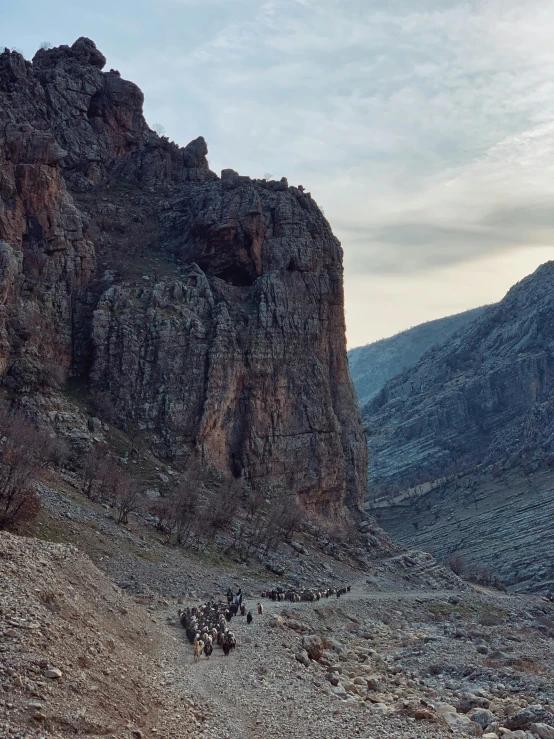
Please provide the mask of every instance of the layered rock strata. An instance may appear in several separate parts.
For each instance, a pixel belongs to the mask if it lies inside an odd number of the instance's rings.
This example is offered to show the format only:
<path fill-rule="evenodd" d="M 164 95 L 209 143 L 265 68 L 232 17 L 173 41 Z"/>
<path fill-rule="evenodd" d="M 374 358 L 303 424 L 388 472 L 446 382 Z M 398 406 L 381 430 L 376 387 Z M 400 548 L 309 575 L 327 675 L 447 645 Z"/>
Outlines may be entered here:
<path fill-rule="evenodd" d="M 483 313 L 486 308 L 478 308 L 424 323 L 385 339 L 380 340 L 367 345 L 354 348 L 348 351 L 349 368 L 358 395 L 360 406 L 364 406 L 377 395 L 387 382 L 419 360 L 428 349 L 442 344 L 453 334 L 470 323 Z"/>
<path fill-rule="evenodd" d="M 369 446 L 371 452 L 370 485 L 408 489 L 482 466 L 486 470 L 499 472 L 516 467 L 523 467 L 531 471 L 552 463 L 554 459 L 554 355 L 554 303 L 552 287 L 554 280 L 554 262 L 548 262 L 513 288 L 501 302 L 489 308 L 467 327 L 458 332 L 441 346 L 430 349 L 417 363 L 386 384 L 381 393 L 365 406 L 363 415 L 370 432 Z"/>
<path fill-rule="evenodd" d="M 341 247 L 310 194 L 283 181 L 252 180 L 226 169 L 220 178 L 208 169 L 206 142 L 200 137 L 182 149 L 150 130 L 142 114 L 143 93 L 114 70 L 102 72 L 106 60 L 90 40 L 81 38 L 72 45 L 39 51 L 31 63 L 7 49 L 0 57 L 0 246 L 0 370 L 4 387 L 15 393 L 54 393 L 71 377 L 78 378 L 119 426 L 144 434 L 160 452 L 175 458 L 196 454 L 227 473 L 245 477 L 265 492 L 285 489 L 309 509 L 340 516 L 345 504 L 359 506 L 365 489 L 367 449 L 346 359 Z"/>

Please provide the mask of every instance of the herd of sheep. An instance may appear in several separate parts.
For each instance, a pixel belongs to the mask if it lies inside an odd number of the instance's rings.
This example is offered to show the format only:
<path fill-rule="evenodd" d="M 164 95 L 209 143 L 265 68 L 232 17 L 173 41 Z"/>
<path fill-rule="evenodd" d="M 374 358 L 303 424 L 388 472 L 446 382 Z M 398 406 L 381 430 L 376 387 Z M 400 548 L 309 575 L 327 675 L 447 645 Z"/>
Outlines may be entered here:
<path fill-rule="evenodd" d="M 220 646 L 223 650 L 225 656 L 229 655 L 230 651 L 236 647 L 236 639 L 229 627 L 232 618 L 238 614 L 245 616 L 248 624 L 252 623 L 253 617 L 251 612 L 246 613 L 246 608 L 242 601 L 240 590 L 235 601 L 226 603 L 220 602 L 209 602 L 200 606 L 188 607 L 183 610 L 179 610 L 179 617 L 181 625 L 185 628 L 187 638 L 194 647 L 194 661 L 198 662 L 202 654 L 209 658 L 213 651 L 214 645 Z M 263 614 L 263 607 L 259 602 L 258 607 L 258 615 Z"/>
<path fill-rule="evenodd" d="M 292 588 L 285 590 L 279 588 L 262 592 L 262 598 L 268 598 L 274 601 L 307 602 L 319 601 L 322 598 L 327 598 L 335 594 L 337 598 L 346 593 L 350 592 L 351 586 L 349 585 L 339 588 L 305 589 L 299 590 Z"/>
<path fill-rule="evenodd" d="M 215 646 L 221 647 L 225 656 L 229 656 L 230 651 L 236 647 L 236 639 L 229 627 L 232 618 L 238 615 L 245 616 L 248 624 L 252 624 L 253 618 L 252 612 L 246 610 L 241 589 L 234 595 L 230 589 L 227 593 L 227 603 L 222 601 L 212 602 L 179 610 L 179 620 L 186 632 L 186 636 L 194 648 L 194 662 L 198 662 L 202 654 L 209 660 Z M 279 588 L 262 592 L 260 597 L 278 601 L 301 602 L 312 602 L 335 595 L 337 598 L 350 591 L 350 585 L 339 588 L 307 589 L 298 590 L 293 588 L 285 590 Z M 263 615 L 263 606 L 260 601 L 257 606 L 258 615 Z"/>

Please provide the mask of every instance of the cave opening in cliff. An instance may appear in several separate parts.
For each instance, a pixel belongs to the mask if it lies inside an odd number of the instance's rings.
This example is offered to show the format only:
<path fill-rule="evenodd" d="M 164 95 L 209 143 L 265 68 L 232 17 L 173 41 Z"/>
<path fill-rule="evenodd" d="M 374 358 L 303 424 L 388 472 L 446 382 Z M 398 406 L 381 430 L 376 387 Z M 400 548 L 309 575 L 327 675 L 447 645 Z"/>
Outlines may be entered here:
<path fill-rule="evenodd" d="M 97 92 L 91 98 L 87 112 L 87 118 L 89 119 L 102 117 L 103 97 L 103 92 Z"/>
<path fill-rule="evenodd" d="M 254 283 L 256 276 L 251 274 L 245 266 L 233 264 L 235 265 L 230 265 L 222 270 L 215 273 L 215 276 L 223 280 L 229 284 L 240 287 L 246 287 L 250 286 Z"/>

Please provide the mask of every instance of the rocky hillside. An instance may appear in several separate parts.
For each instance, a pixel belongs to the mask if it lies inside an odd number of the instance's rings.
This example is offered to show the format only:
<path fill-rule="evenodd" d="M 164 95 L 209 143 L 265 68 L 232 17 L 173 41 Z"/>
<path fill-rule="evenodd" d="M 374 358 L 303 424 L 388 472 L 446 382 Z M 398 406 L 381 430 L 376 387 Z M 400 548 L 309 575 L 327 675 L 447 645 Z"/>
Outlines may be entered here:
<path fill-rule="evenodd" d="M 444 343 L 454 332 L 470 323 L 483 313 L 484 308 L 478 308 L 419 325 L 388 338 L 363 346 L 352 349 L 347 353 L 351 375 L 356 389 L 361 407 L 368 403 L 383 387 L 387 381 L 391 379 L 408 367 L 416 363 L 429 348 Z"/>
<path fill-rule="evenodd" d="M 549 470 L 530 474 L 514 469 L 495 477 L 478 471 L 448 480 L 425 493 L 393 502 L 381 501 L 375 511 L 379 522 L 389 534 L 402 544 L 430 552 L 441 561 L 448 561 L 462 574 L 476 578 L 483 582 L 499 581 L 511 589 L 521 592 L 554 592 L 554 564 L 552 557 L 554 534 L 552 523 L 554 515 L 554 480 Z"/>
<path fill-rule="evenodd" d="M 173 460 L 197 458 L 235 477 L 244 477 L 264 493 L 286 488 L 308 508 L 330 515 L 341 514 L 344 504 L 355 506 L 362 502 L 366 481 L 367 450 L 346 358 L 341 247 L 309 193 L 282 181 L 253 180 L 226 169 L 219 177 L 208 168 L 206 143 L 200 136 L 183 149 L 150 130 L 142 115 L 143 93 L 114 70 L 103 72 L 106 60 L 91 40 L 80 38 L 73 45 L 38 51 L 31 63 L 8 49 L 0 57 L 0 286 L 3 308 L 0 318 L 0 372 L 4 390 L 46 416 L 57 429 L 80 439 L 87 434 L 70 426 L 73 410 L 66 391 L 68 379 L 75 393 L 94 402 L 97 415 L 129 433 L 142 435 L 157 453 Z"/>
<path fill-rule="evenodd" d="M 455 557 L 465 562 L 469 571 L 482 568 L 508 585 L 529 590 L 551 590 L 553 582 L 551 521 L 554 514 L 553 483 L 551 470 L 554 457 L 554 329 L 554 262 L 542 265 L 535 273 L 516 285 L 499 304 L 488 308 L 480 317 L 441 346 L 430 350 L 417 364 L 388 383 L 380 394 L 364 408 L 364 418 L 369 429 L 370 469 L 369 497 L 385 529 L 404 544 L 424 548 L 440 558 Z"/>
<path fill-rule="evenodd" d="M 208 739 L 239 737 L 278 739 L 355 736 L 388 739 L 432 739 L 483 735 L 488 739 L 548 739 L 554 732 L 554 604 L 536 596 L 512 596 L 490 590 L 473 590 L 422 552 L 385 553 L 364 571 L 321 551 L 321 538 L 308 531 L 280 549 L 287 572 L 279 578 L 262 567 L 245 568 L 225 558 L 207 559 L 189 556 L 164 545 L 134 518 L 127 527 L 118 527 L 101 506 L 79 497 L 51 495 L 39 520 L 43 536 L 79 542 L 78 547 L 0 533 L 0 725 L 6 737 L 141 739 L 194 737 Z M 242 589 L 247 609 L 254 613 L 252 624 L 238 614 L 229 624 L 238 642 L 228 657 L 219 647 L 195 664 L 192 649 L 178 620 L 178 609 L 221 599 L 229 586 Z M 341 597 L 309 602 L 272 601 L 259 595 L 265 589 L 347 584 L 352 589 Z"/>
<path fill-rule="evenodd" d="M 377 397 L 364 408 L 363 415 L 370 432 L 369 444 L 371 457 L 370 486 L 398 486 L 408 488 L 482 465 L 492 468 L 507 469 L 524 463 L 531 468 L 549 464 L 554 447 L 551 416 L 554 385 L 554 292 L 554 262 L 549 262 L 515 286 L 499 304 L 489 307 L 480 317 L 441 346 L 429 350 L 418 363 L 389 382 Z"/>

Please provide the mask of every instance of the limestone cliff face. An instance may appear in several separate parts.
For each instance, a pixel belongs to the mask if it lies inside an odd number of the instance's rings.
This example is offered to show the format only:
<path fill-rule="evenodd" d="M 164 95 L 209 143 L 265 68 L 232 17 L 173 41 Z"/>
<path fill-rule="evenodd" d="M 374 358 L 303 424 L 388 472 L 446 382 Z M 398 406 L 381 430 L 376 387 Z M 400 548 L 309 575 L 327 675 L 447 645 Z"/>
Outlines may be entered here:
<path fill-rule="evenodd" d="M 365 491 L 367 450 L 346 359 L 341 247 L 311 196 L 285 182 L 253 180 L 226 169 L 220 179 L 208 169 L 206 143 L 200 137 L 183 149 L 150 131 L 142 115 L 142 92 L 115 71 L 101 72 L 106 60 L 90 40 L 80 39 L 71 46 L 39 51 L 31 64 L 15 53 L 0 54 L 0 290 L 4 304 L 0 319 L 0 370 L 5 385 L 15 392 L 42 391 L 48 380 L 80 376 L 122 426 L 144 432 L 160 452 L 175 457 L 196 454 L 230 474 L 243 475 L 267 493 L 279 486 L 295 493 L 305 507 L 340 516 L 344 504 L 359 505 Z"/>
<path fill-rule="evenodd" d="M 415 364 L 390 381 L 376 397 L 365 406 L 363 414 L 370 432 L 369 446 L 372 459 L 369 485 L 403 489 L 481 467 L 500 471 L 522 466 L 531 471 L 552 464 L 554 449 L 553 416 L 554 370 L 553 345 L 554 307 L 553 296 L 554 262 L 549 262 L 512 288 L 501 302 L 488 308 L 480 317 L 455 334 L 442 346 L 432 348 Z"/>

